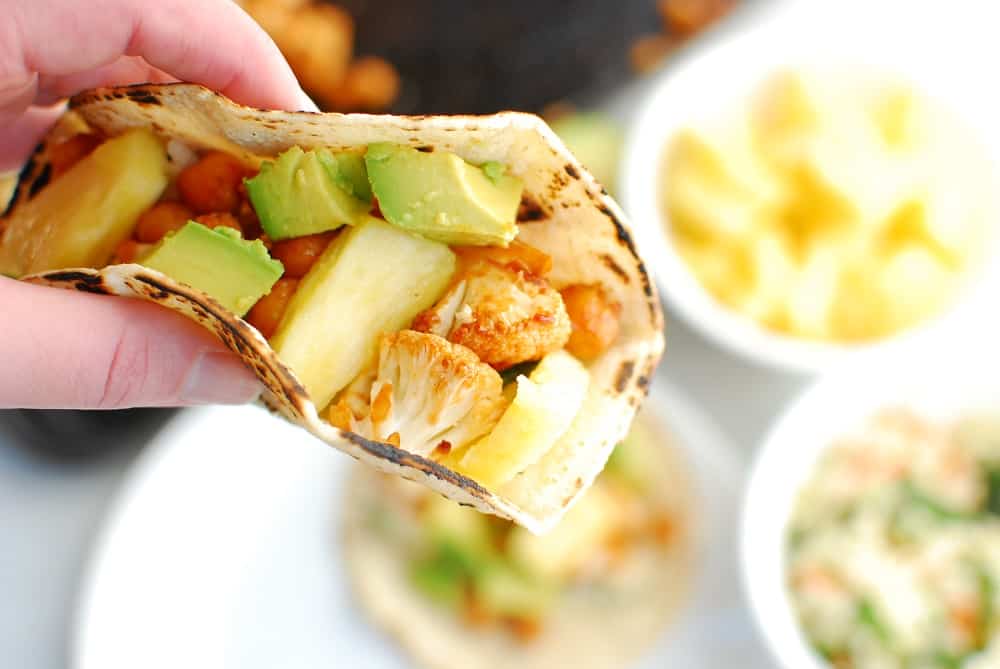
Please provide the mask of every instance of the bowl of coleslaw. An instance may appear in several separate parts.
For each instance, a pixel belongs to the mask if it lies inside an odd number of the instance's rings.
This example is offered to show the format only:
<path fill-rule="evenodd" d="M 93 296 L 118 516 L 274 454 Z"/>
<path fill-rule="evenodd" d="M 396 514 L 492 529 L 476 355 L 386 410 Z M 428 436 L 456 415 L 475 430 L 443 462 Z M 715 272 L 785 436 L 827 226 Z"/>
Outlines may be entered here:
<path fill-rule="evenodd" d="M 766 437 L 747 487 L 741 537 L 744 584 L 758 626 L 775 657 L 788 669 L 981 669 L 1000 666 L 1000 357 L 995 348 L 996 330 L 954 342 L 949 348 L 915 349 L 842 369 L 819 380 L 791 405 Z"/>

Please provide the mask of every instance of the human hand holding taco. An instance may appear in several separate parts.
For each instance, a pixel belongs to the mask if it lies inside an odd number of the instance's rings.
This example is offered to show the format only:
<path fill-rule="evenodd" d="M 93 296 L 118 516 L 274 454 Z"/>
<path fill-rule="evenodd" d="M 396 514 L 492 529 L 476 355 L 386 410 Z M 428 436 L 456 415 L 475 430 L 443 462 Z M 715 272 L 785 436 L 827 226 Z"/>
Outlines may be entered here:
<path fill-rule="evenodd" d="M 378 469 L 419 482 L 455 500 L 514 520 L 535 532 L 548 531 L 591 484 L 636 414 L 664 346 L 659 301 L 618 207 L 540 118 L 530 115 L 407 117 L 267 111 L 243 106 L 206 87 L 181 83 L 98 88 L 77 94 L 22 170 L 12 202 L 0 220 L 0 273 L 30 283 L 144 300 L 181 314 L 216 335 L 261 380 L 263 402 L 322 441 Z M 139 366 L 163 354 L 147 347 Z M 172 335 L 166 350 L 184 340 Z"/>
<path fill-rule="evenodd" d="M 88 87 L 181 79 L 198 82 L 254 107 L 289 109 L 312 108 L 284 60 L 266 34 L 235 4 L 224 0 L 164 0 L 153 3 L 107 0 L 84 3 L 72 0 L 15 0 L 5 5 L 5 28 L 14 32 L 0 39 L 0 171 L 20 167 L 38 140 L 65 110 L 59 101 Z M 133 300 L 104 300 L 89 295 L 46 290 L 0 277 L 0 328 L 6 351 L 4 371 L 0 378 L 0 407 L 100 408 L 246 402 L 261 389 L 256 379 L 222 344 L 179 315 Z"/>

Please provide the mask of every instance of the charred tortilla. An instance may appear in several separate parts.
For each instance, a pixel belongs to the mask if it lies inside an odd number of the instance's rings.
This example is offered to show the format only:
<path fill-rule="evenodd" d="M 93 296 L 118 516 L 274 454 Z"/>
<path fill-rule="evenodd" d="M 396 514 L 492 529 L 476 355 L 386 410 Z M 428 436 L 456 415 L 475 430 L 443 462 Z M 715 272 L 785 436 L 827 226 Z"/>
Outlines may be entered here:
<path fill-rule="evenodd" d="M 380 470 L 419 482 L 457 501 L 513 520 L 538 533 L 551 527 L 600 472 L 615 444 L 624 436 L 645 393 L 663 349 L 662 317 L 657 294 L 638 254 L 620 209 L 540 119 L 528 114 L 504 113 L 491 116 L 431 116 L 421 117 L 296 113 L 250 109 L 196 85 L 177 84 L 100 89 L 73 97 L 66 122 L 42 143 L 21 173 L 13 199 L 0 225 L 0 245 L 5 225 L 51 182 L 50 153 L 67 125 L 76 124 L 111 138 L 137 127 L 197 149 L 224 151 L 256 165 L 290 148 L 359 149 L 380 141 L 452 153 L 474 165 L 497 161 L 525 184 L 518 217 L 518 239 L 549 254 L 553 263 L 548 279 L 557 289 L 573 284 L 598 285 L 620 305 L 620 333 L 610 348 L 586 366 L 591 380 L 581 408 L 565 433 L 547 453 L 512 480 L 489 489 L 431 459 L 335 427 L 323 419 L 302 384 L 256 329 L 199 291 L 144 266 L 131 264 L 92 268 L 67 268 L 26 277 L 31 282 L 81 291 L 145 299 L 179 312 L 213 332 L 256 373 L 267 389 L 262 400 L 272 409 L 327 443 Z"/>

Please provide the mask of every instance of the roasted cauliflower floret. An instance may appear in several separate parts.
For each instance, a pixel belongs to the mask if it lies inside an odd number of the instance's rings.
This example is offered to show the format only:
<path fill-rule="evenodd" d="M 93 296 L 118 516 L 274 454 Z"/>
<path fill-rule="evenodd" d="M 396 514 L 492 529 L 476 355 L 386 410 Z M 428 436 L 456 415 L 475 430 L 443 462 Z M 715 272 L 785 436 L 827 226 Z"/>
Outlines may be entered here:
<path fill-rule="evenodd" d="M 562 298 L 543 277 L 533 273 L 522 264 L 514 262 L 502 263 L 480 256 L 463 260 L 459 274 L 449 291 L 436 305 L 418 315 L 411 326 L 414 330 L 434 333 L 466 347 L 495 369 L 502 370 L 524 361 L 537 360 L 565 345 L 570 336 L 571 324 Z"/>
<path fill-rule="evenodd" d="M 502 392 L 502 380 L 496 371 L 482 362 L 470 350 L 432 334 L 406 330 L 382 336 L 378 364 L 374 374 L 364 372 L 344 391 L 329 411 L 332 424 L 370 439 L 386 442 L 420 455 L 441 455 L 467 444 L 488 432 L 498 420 L 507 404 Z"/>

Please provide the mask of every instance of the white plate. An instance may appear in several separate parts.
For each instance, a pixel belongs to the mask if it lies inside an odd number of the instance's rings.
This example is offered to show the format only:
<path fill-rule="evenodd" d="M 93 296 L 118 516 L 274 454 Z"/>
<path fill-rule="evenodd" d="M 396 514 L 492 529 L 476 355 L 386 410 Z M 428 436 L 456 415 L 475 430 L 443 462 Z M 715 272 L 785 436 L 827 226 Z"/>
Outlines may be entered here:
<path fill-rule="evenodd" d="M 181 415 L 148 448 L 130 473 L 98 541 L 84 581 L 76 623 L 72 665 L 79 669 L 272 667 L 295 668 L 368 667 L 384 669 L 409 666 L 389 640 L 367 624 L 352 602 L 337 543 L 342 486 L 352 461 L 258 408 L 195 409 Z M 643 666 L 719 667 L 754 666 L 740 661 L 760 652 L 741 601 L 737 570 L 735 529 L 744 466 L 714 426 L 670 389 L 657 383 L 648 406 L 672 426 L 689 462 L 700 497 L 696 513 L 703 526 L 699 571 L 690 603 Z"/>

